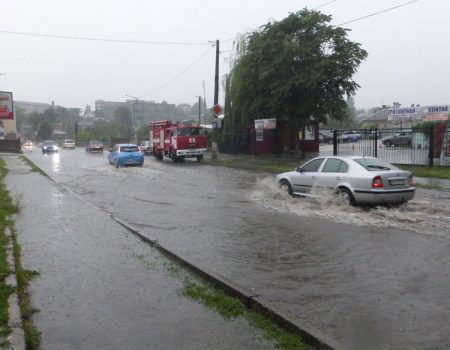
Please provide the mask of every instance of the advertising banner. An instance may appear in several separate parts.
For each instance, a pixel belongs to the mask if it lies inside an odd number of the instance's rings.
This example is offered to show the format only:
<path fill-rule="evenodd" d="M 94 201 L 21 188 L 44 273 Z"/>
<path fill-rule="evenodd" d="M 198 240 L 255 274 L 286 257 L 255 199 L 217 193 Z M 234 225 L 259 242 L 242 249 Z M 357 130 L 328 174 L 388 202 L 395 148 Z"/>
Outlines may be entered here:
<path fill-rule="evenodd" d="M 12 92 L 1 92 L 0 90 L 0 119 L 7 119 L 11 120 L 14 119 L 13 110 L 13 101 Z"/>

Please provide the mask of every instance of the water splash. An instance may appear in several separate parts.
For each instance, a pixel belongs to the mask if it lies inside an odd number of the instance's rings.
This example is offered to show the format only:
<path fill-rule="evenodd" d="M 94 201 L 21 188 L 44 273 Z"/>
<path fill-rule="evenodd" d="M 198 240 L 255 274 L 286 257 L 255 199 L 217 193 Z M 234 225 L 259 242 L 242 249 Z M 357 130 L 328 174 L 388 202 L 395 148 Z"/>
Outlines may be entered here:
<path fill-rule="evenodd" d="M 346 205 L 335 195 L 333 190 L 314 188 L 311 192 L 312 197 L 292 197 L 280 189 L 272 177 L 257 178 L 255 188 L 250 195 L 251 200 L 267 208 L 281 212 L 286 212 L 305 217 L 317 217 L 340 223 L 364 226 L 370 226 L 388 228 L 407 229 L 417 233 L 450 238 L 450 201 L 433 202 L 433 194 L 416 194 L 416 199 L 401 205 L 393 206 L 354 207 Z"/>

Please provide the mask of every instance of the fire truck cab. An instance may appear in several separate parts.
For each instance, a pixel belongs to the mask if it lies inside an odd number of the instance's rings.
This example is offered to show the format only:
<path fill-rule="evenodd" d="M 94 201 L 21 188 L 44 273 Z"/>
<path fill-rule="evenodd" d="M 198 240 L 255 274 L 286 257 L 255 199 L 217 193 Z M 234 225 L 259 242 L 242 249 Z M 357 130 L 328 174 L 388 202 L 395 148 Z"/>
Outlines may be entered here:
<path fill-rule="evenodd" d="M 186 158 L 196 158 L 199 162 L 207 150 L 207 139 L 203 128 L 189 124 L 178 122 L 174 123 L 169 120 L 164 120 L 160 121 L 154 121 L 149 123 L 150 141 L 153 145 L 153 154 L 157 159 L 162 160 L 165 156 L 171 159 L 175 162 L 182 161 Z"/>

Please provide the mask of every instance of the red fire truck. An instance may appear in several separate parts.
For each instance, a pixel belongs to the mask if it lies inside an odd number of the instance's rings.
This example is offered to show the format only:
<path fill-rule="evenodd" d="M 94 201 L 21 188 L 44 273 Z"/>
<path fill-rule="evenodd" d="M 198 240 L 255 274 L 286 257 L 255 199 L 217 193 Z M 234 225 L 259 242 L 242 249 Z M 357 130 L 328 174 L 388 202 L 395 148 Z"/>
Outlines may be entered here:
<path fill-rule="evenodd" d="M 199 162 L 207 150 L 207 139 L 205 134 L 203 128 L 179 122 L 174 123 L 168 120 L 163 120 L 161 121 L 154 121 L 149 123 L 150 137 L 150 141 L 153 145 L 153 149 L 152 153 L 157 159 L 162 160 L 165 156 L 170 158 L 175 162 L 189 158 L 196 158 Z"/>

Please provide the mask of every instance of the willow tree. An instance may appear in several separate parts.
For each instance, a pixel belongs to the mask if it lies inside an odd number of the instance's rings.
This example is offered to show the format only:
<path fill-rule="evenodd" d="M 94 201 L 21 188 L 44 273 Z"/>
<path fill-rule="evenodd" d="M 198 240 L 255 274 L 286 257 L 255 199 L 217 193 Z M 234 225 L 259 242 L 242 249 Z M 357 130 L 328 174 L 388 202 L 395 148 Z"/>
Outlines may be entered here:
<path fill-rule="evenodd" d="M 305 9 L 290 15 L 282 21 L 269 22 L 258 30 L 242 37 L 236 44 L 236 56 L 233 62 L 227 84 L 225 127 L 228 131 L 250 124 L 254 119 L 275 118 L 279 121 L 286 121 L 299 131 L 310 125 L 312 121 L 326 122 L 327 117 L 339 119 L 345 115 L 347 107 L 345 98 L 354 94 L 359 86 L 352 78 L 360 64 L 367 56 L 367 52 L 361 48 L 360 44 L 350 41 L 347 36 L 348 29 L 330 26 L 331 16 Z"/>

